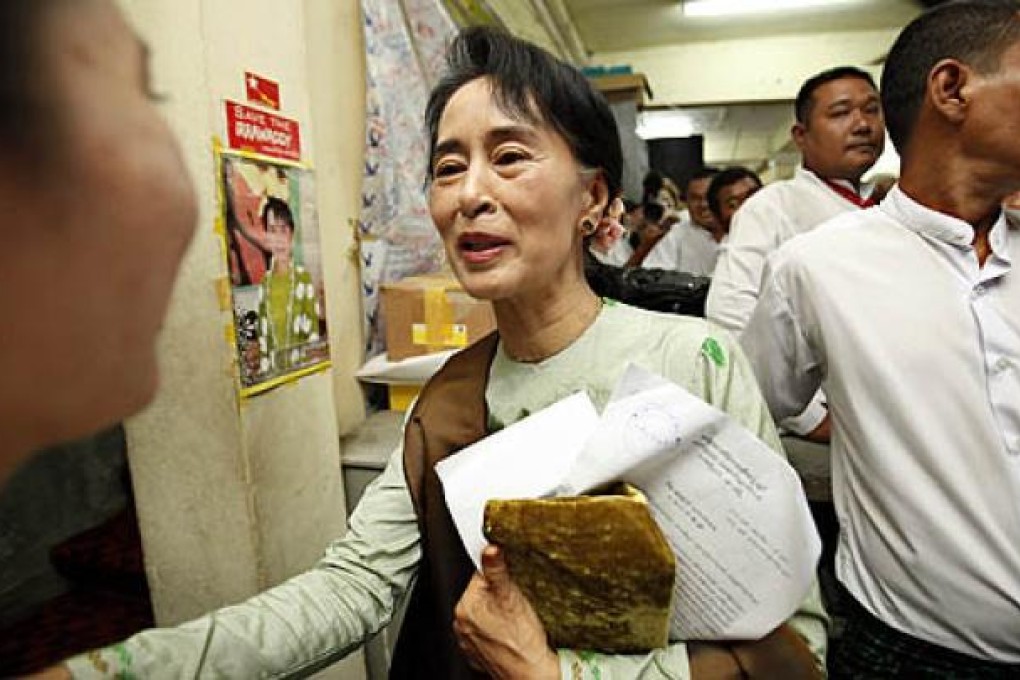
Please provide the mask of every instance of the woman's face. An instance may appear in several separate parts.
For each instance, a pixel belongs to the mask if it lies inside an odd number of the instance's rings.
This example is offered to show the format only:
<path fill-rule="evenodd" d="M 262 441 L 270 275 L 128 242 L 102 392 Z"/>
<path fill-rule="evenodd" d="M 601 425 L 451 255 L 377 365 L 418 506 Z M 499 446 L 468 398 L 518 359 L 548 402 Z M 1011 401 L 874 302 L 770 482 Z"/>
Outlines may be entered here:
<path fill-rule="evenodd" d="M 58 120 L 47 136 L 60 141 L 56 156 L 42 172 L 21 178 L 0 162 L 0 195 L 23 222 L 9 227 L 0 267 L 7 283 L 0 294 L 0 306 L 7 310 L 2 368 L 9 394 L 23 390 L 18 405 L 2 404 L 5 416 L 15 411 L 26 428 L 34 428 L 51 440 L 80 436 L 132 413 L 152 398 L 157 382 L 155 341 L 165 315 L 175 276 L 197 220 L 195 197 L 176 142 L 148 93 L 147 52 L 110 0 L 83 0 L 71 3 L 52 3 L 43 20 L 40 44 L 47 68 L 47 85 Z"/>
<path fill-rule="evenodd" d="M 275 261 L 280 262 L 289 262 L 291 258 L 293 229 L 285 217 L 273 211 L 268 211 L 266 222 L 266 230 L 268 243 Z"/>
<path fill-rule="evenodd" d="M 477 79 L 460 88 L 450 99 L 439 120 L 436 150 L 431 167 L 430 212 L 443 240 L 453 269 L 469 295 L 492 301 L 538 299 L 549 302 L 551 297 L 574 291 L 573 286 L 585 285 L 581 266 L 581 221 L 587 214 L 597 218 L 605 204 L 604 181 L 595 173 L 583 172 L 565 140 L 550 127 L 513 119 L 496 105 L 487 80 Z"/>

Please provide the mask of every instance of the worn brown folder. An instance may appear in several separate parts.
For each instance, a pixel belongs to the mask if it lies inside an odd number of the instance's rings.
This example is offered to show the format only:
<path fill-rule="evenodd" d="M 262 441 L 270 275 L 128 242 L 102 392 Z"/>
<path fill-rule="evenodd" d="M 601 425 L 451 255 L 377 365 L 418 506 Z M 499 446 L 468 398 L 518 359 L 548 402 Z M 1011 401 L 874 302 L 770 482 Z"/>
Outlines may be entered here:
<path fill-rule="evenodd" d="M 488 501 L 485 509 L 484 532 L 487 539 L 503 548 L 512 578 L 524 592 L 540 617 L 554 647 L 594 650 L 610 653 L 640 652 L 667 645 L 675 572 L 675 557 L 649 511 L 646 498 L 632 486 L 621 485 L 597 495 L 562 498 Z"/>

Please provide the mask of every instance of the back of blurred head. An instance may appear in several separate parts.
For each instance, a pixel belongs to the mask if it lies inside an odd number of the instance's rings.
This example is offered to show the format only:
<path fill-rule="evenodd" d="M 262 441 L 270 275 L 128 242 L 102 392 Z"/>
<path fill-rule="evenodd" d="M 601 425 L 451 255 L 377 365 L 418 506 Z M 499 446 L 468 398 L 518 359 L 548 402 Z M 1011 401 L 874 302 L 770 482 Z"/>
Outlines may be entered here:
<path fill-rule="evenodd" d="M 0 426 L 4 442 L 0 447 L 0 482 L 32 448 L 87 434 L 122 419 L 148 402 L 157 387 L 155 339 L 161 325 L 177 268 L 192 232 L 196 214 L 194 196 L 176 143 L 147 92 L 147 53 L 110 0 L 4 0 L 0 8 L 0 201 L 5 207 L 4 248 L 0 250 L 0 308 L 5 312 L 5 331 L 0 342 Z"/>

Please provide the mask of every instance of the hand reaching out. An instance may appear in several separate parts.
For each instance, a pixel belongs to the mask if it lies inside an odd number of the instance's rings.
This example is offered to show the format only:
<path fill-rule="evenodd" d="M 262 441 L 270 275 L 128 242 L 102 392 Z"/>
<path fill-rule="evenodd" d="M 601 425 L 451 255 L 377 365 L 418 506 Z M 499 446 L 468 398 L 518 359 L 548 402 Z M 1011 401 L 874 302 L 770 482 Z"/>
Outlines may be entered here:
<path fill-rule="evenodd" d="M 546 632 L 533 608 L 519 588 L 511 580 L 505 559 L 498 547 L 490 545 L 482 553 L 482 571 L 474 575 L 456 608 L 453 627 L 460 647 L 472 666 L 497 679 L 524 678 L 560 678 L 559 663 L 556 653 L 548 646 Z"/>

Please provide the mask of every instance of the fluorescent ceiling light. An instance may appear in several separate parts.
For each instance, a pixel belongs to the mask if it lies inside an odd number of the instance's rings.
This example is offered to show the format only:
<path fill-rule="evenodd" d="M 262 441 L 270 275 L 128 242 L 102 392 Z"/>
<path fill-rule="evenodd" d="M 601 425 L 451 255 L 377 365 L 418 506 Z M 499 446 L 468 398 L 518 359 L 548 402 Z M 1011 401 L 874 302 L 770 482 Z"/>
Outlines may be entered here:
<path fill-rule="evenodd" d="M 640 138 L 646 140 L 651 139 L 689 137 L 695 133 L 695 124 L 691 117 L 680 112 L 668 111 L 655 111 L 639 114 L 636 132 Z"/>
<path fill-rule="evenodd" d="M 767 13 L 805 9 L 832 8 L 855 4 L 861 4 L 861 0 L 683 0 L 683 14 L 688 17 L 720 17 Z"/>

